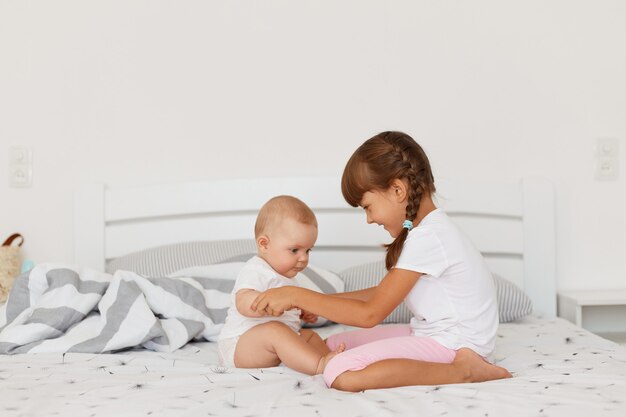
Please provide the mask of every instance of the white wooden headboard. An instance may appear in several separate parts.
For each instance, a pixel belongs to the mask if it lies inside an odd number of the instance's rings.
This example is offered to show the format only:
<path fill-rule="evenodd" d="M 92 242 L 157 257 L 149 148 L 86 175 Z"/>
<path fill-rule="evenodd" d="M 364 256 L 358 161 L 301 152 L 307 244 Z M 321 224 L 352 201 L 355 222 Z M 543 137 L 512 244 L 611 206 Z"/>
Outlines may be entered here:
<path fill-rule="evenodd" d="M 299 178 L 238 179 L 188 183 L 118 188 L 97 184 L 86 186 L 75 194 L 74 252 L 76 264 L 104 270 L 106 260 L 149 248 L 178 242 L 253 238 L 254 223 L 257 211 L 270 197 L 281 194 L 293 195 L 303 200 L 316 212 L 319 224 L 319 236 L 310 262 L 337 272 L 351 266 L 385 258 L 382 243 L 389 243 L 391 237 L 380 227 L 366 224 L 364 212 L 347 204 L 341 194 L 339 177 Z M 470 237 L 485 257 L 492 271 L 521 286 L 533 301 L 534 312 L 546 316 L 556 316 L 555 226 L 553 186 L 547 180 L 529 178 L 515 183 L 496 183 L 482 184 L 441 180 L 437 181 L 437 202 Z"/>

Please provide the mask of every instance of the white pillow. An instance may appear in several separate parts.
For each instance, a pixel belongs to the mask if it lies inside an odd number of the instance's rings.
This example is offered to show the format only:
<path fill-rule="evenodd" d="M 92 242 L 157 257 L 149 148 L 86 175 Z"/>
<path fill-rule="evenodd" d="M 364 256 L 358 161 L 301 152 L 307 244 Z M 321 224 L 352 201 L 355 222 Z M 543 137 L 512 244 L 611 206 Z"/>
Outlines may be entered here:
<path fill-rule="evenodd" d="M 211 317 L 214 322 L 220 324 L 224 323 L 227 311 L 231 304 L 231 292 L 238 274 L 245 263 L 254 254 L 247 254 L 237 256 L 219 263 L 208 265 L 190 267 L 172 273 L 168 277 L 188 277 L 193 278 L 197 281 L 207 290 L 208 298 L 207 303 L 211 309 Z M 305 270 L 297 274 L 294 279 L 299 286 L 322 293 L 331 294 L 344 291 L 344 282 L 338 275 L 317 266 L 309 265 Z M 314 323 L 306 323 L 304 327 L 320 327 L 330 322 L 326 318 L 321 317 Z"/>
<path fill-rule="evenodd" d="M 532 302 L 528 296 L 519 287 L 496 274 L 493 274 L 499 313 L 499 321 L 502 323 L 510 322 L 525 316 L 532 312 Z M 344 280 L 346 292 L 355 291 L 376 286 L 383 279 L 387 272 L 383 261 L 377 261 L 352 267 L 340 273 L 341 278 Z M 402 302 L 382 323 L 409 323 L 413 313 Z"/>

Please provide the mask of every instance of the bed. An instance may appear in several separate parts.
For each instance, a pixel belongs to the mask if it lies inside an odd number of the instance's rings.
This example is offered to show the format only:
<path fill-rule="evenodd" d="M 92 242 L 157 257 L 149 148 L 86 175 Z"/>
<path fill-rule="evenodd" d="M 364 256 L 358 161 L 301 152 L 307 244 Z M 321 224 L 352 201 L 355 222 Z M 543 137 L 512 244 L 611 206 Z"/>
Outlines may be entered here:
<path fill-rule="evenodd" d="M 283 366 L 263 369 L 234 369 L 218 366 L 215 343 L 198 339 L 170 351 L 153 351 L 136 345 L 113 353 L 49 352 L 0 355 L 0 413 L 3 417 L 67 415 L 104 416 L 370 416 L 402 415 L 531 416 L 622 416 L 626 414 L 626 347 L 599 337 L 556 316 L 554 193 L 550 182 L 537 178 L 526 178 L 518 182 L 481 184 L 439 180 L 437 201 L 469 236 L 483 253 L 494 274 L 532 302 L 532 315 L 525 311 L 499 326 L 495 362 L 513 372 L 513 379 L 473 384 L 409 387 L 348 393 L 326 388 L 320 376 L 305 376 Z M 384 254 L 380 246 L 389 239 L 382 229 L 365 225 L 363 211 L 347 206 L 340 195 L 339 178 L 302 178 L 233 179 L 229 180 L 119 188 L 97 184 L 78 190 L 75 197 L 75 265 L 105 274 L 132 268 L 141 276 L 203 268 L 208 261 L 235 267 L 242 259 L 232 257 L 233 251 L 245 255 L 249 250 L 256 210 L 271 196 L 290 193 L 309 203 L 319 218 L 319 238 L 311 258 L 312 266 L 344 278 L 345 287 L 366 284 L 354 276 L 372 271 L 371 266 L 380 264 Z M 324 336 L 348 329 L 343 325 L 331 324 L 314 328 Z M 219 253 L 207 261 L 207 247 Z M 399 310 L 390 323 L 404 315 Z"/>

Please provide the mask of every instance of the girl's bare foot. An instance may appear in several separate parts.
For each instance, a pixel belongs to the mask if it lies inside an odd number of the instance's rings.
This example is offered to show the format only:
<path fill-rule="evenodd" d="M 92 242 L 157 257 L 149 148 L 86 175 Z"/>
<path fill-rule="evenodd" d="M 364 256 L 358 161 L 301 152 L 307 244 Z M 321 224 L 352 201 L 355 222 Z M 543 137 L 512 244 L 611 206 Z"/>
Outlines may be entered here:
<path fill-rule="evenodd" d="M 452 365 L 457 366 L 463 373 L 467 382 L 479 382 L 507 378 L 513 377 L 512 376 L 509 371 L 504 368 L 489 363 L 471 349 L 463 348 L 458 350 Z"/>
<path fill-rule="evenodd" d="M 333 357 L 342 352 L 345 350 L 345 345 L 346 344 L 342 343 L 337 347 L 337 350 L 329 352 L 329 353 L 321 357 L 316 370 L 316 374 L 322 374 L 327 364 Z"/>

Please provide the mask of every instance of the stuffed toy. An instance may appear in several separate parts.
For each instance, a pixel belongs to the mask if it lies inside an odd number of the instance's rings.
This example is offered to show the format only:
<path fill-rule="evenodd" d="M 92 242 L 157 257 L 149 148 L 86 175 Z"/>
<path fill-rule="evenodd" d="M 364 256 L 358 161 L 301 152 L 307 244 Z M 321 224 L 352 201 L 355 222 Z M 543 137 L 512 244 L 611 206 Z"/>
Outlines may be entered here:
<path fill-rule="evenodd" d="M 15 279 L 20 273 L 21 262 L 20 249 L 24 242 L 24 238 L 20 234 L 16 233 L 7 238 L 0 248 L 0 303 L 6 301 Z"/>

